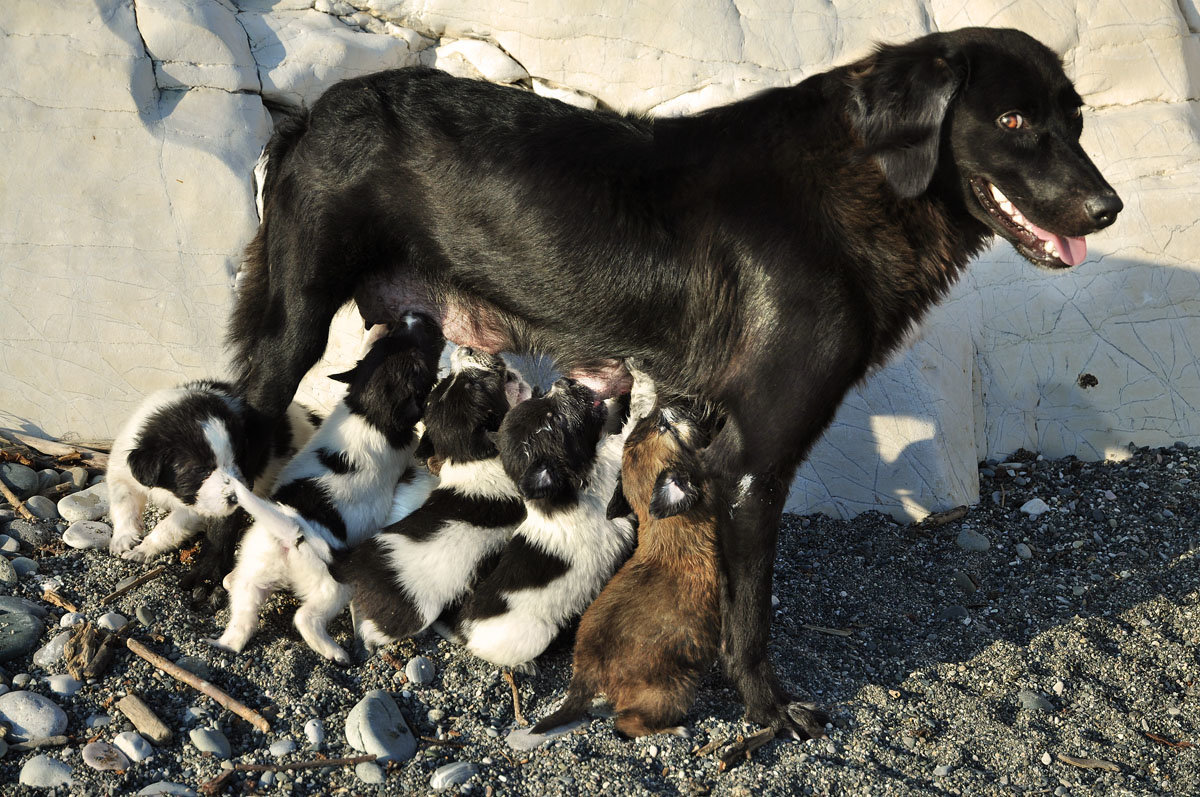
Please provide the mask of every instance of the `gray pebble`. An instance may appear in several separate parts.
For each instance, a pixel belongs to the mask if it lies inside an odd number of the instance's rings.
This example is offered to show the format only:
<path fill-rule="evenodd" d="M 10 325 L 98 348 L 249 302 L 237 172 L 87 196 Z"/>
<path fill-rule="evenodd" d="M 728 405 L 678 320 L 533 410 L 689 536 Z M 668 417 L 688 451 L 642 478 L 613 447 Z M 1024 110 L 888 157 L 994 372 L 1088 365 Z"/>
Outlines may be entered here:
<path fill-rule="evenodd" d="M 434 677 L 434 667 L 431 661 L 427 658 L 423 656 L 415 656 L 407 662 L 405 669 L 405 673 L 410 683 L 417 685 L 422 685 L 430 683 Z"/>
<path fill-rule="evenodd" d="M 129 758 L 120 750 L 112 745 L 105 742 L 98 741 L 87 744 L 82 750 L 82 759 L 86 765 L 94 769 L 103 771 L 108 770 L 123 770 L 128 768 L 130 764 Z"/>
<path fill-rule="evenodd" d="M 31 614 L 19 613 L 0 614 L 0 662 L 7 661 L 26 655 L 36 647 L 43 630 L 42 622 Z M 0 562 L 5 561 L 0 556 Z"/>
<path fill-rule="evenodd" d="M 135 763 L 145 760 L 153 755 L 153 749 L 148 741 L 135 731 L 128 731 L 117 734 L 112 742 Z"/>
<path fill-rule="evenodd" d="M 6 557 L 0 556 L 0 585 L 10 589 L 18 583 L 18 574 L 15 568 Z"/>
<path fill-rule="evenodd" d="M 202 752 L 212 753 L 215 757 L 222 759 L 230 759 L 231 751 L 230 744 L 222 732 L 216 729 L 198 728 L 190 731 L 189 735 L 192 745 Z"/>
<path fill-rule="evenodd" d="M 108 524 L 98 521 L 83 520 L 72 523 L 67 529 L 63 536 L 63 542 L 74 549 L 97 549 L 104 550 L 108 548 L 112 535 L 112 529 Z"/>
<path fill-rule="evenodd" d="M 59 760 L 51 758 L 44 754 L 39 754 L 28 760 L 20 770 L 19 781 L 21 785 L 39 788 L 55 788 L 63 786 L 69 786 L 73 784 L 70 766 Z"/>
<path fill-rule="evenodd" d="M 379 784 L 383 782 L 385 776 L 382 768 L 372 762 L 362 762 L 355 766 L 355 774 L 358 779 L 367 784 Z"/>
<path fill-rule="evenodd" d="M 66 674 L 51 675 L 47 680 L 47 684 L 50 690 L 58 695 L 69 696 L 75 694 L 82 688 L 83 684 L 71 676 Z"/>
<path fill-rule="evenodd" d="M 1053 704 L 1046 697 L 1035 691 L 1027 689 L 1023 689 L 1018 692 L 1017 697 L 1021 707 L 1027 710 L 1055 711 Z"/>
<path fill-rule="evenodd" d="M 30 512 L 40 519 L 49 520 L 54 520 L 59 518 L 59 514 L 57 509 L 53 500 L 44 496 L 36 495 L 25 500 L 25 506 Z"/>
<path fill-rule="evenodd" d="M 98 627 L 111 632 L 116 632 L 125 626 L 128 622 L 127 618 L 120 614 L 115 612 L 108 612 L 97 619 L 96 624 Z"/>
<path fill-rule="evenodd" d="M 70 522 L 85 520 L 98 520 L 109 512 L 108 488 L 106 484 L 101 483 L 76 493 L 64 497 L 58 502 L 57 511 L 63 518 Z"/>
<path fill-rule="evenodd" d="M 58 662 L 63 656 L 65 645 L 71 636 L 71 631 L 62 631 L 51 639 L 48 643 L 34 653 L 32 662 L 43 669 L 48 669 Z"/>
<path fill-rule="evenodd" d="M 85 622 L 86 618 L 82 613 L 68 612 L 60 618 L 59 626 L 62 628 L 71 628 L 74 626 Z"/>
<path fill-rule="evenodd" d="M 13 685 L 20 688 L 24 688 L 34 681 L 31 675 L 27 673 L 20 673 L 13 677 L 12 681 Z"/>
<path fill-rule="evenodd" d="M 587 720 L 581 719 L 553 729 L 545 734 L 532 734 L 528 728 L 521 728 L 514 730 L 507 735 L 506 741 L 510 748 L 520 751 L 526 751 L 534 749 L 547 741 L 570 732 L 587 724 Z"/>
<path fill-rule="evenodd" d="M 280 758 L 290 754 L 295 751 L 296 747 L 295 741 L 291 739 L 282 739 L 272 743 L 269 747 L 269 752 L 273 757 Z"/>
<path fill-rule="evenodd" d="M 308 720 L 304 727 L 304 733 L 309 742 L 319 750 L 325 739 L 325 732 L 322 720 L 318 718 Z"/>
<path fill-rule="evenodd" d="M 177 665 L 206 681 L 212 679 L 212 672 L 211 665 L 203 659 L 193 656 L 182 656 L 176 662 Z"/>
<path fill-rule="evenodd" d="M 429 710 L 427 713 L 427 717 L 430 722 L 435 724 L 441 722 L 445 717 L 445 711 L 435 708 Z"/>
<path fill-rule="evenodd" d="M 1037 517 L 1050 510 L 1049 505 L 1043 500 L 1039 498 L 1033 498 L 1020 507 L 1021 512 L 1032 517 Z"/>
<path fill-rule="evenodd" d="M 0 596 L 0 614 L 5 613 L 16 613 L 29 614 L 39 618 L 46 618 L 48 611 L 42 604 L 22 598 L 4 595 L 6 596 Z"/>
<path fill-rule="evenodd" d="M 430 788 L 436 791 L 461 785 L 478 773 L 478 768 L 474 763 L 466 762 L 453 762 L 437 768 L 430 780 Z"/>
<path fill-rule="evenodd" d="M 16 463 L 1 463 L 0 468 L 0 479 L 16 494 L 19 499 L 24 500 L 35 494 L 39 486 L 39 478 L 37 472 L 27 466 Z"/>
<path fill-rule="evenodd" d="M 943 619 L 955 619 L 960 620 L 970 617 L 969 610 L 960 605 L 951 605 L 942 608 L 939 612 L 939 616 Z"/>
<path fill-rule="evenodd" d="M 1040 760 L 1045 765 L 1050 765 L 1052 761 L 1052 758 L 1048 752 L 1044 752 Z"/>
<path fill-rule="evenodd" d="M 34 549 L 49 542 L 51 538 L 51 530 L 47 525 L 23 520 L 13 520 L 9 525 L 7 532 L 9 536 L 16 538 L 27 548 Z"/>
<path fill-rule="evenodd" d="M 112 718 L 109 714 L 103 713 L 96 713 L 88 716 L 85 721 L 85 725 L 90 729 L 100 727 L 104 727 L 108 725 L 112 722 Z"/>
<path fill-rule="evenodd" d="M 48 468 L 37 471 L 38 481 L 37 493 L 43 491 L 60 483 L 61 476 L 58 470 Z"/>
<path fill-rule="evenodd" d="M 972 529 L 964 528 L 959 534 L 957 538 L 957 544 L 965 550 L 975 552 L 983 552 L 988 550 L 991 546 L 990 541 L 983 535 L 977 532 Z"/>
<path fill-rule="evenodd" d="M 148 628 L 152 626 L 158 618 L 154 610 L 144 605 L 139 605 L 135 611 L 135 615 L 140 624 Z"/>
<path fill-rule="evenodd" d="M 10 727 L 8 738 L 12 741 L 28 741 L 61 734 L 67 728 L 67 717 L 64 711 L 55 703 L 42 695 L 27 691 L 16 691 L 0 695 L 0 718 L 9 723 Z"/>
<path fill-rule="evenodd" d="M 361 752 L 377 754 L 379 762 L 396 761 L 407 761 L 416 754 L 416 741 L 408 727 L 399 708 L 389 694 L 382 690 L 371 690 L 348 713 L 345 723 L 345 736 L 351 747 Z"/>
<path fill-rule="evenodd" d="M 196 792 L 184 785 L 163 781 L 158 781 L 147 786 L 136 793 L 140 797 L 144 795 L 179 795 L 182 797 L 197 797 Z"/>
<path fill-rule="evenodd" d="M 87 469 L 79 466 L 68 468 L 64 475 L 68 478 L 74 489 L 81 490 L 87 487 L 91 477 Z"/>
<path fill-rule="evenodd" d="M 25 576 L 37 572 L 39 568 L 38 563 L 34 560 L 27 557 L 17 557 L 10 560 L 10 564 L 16 572 L 18 576 Z"/>
<path fill-rule="evenodd" d="M 1030 547 L 1024 543 L 1018 543 L 1015 548 L 1016 553 L 1019 558 L 1026 560 L 1032 559 L 1033 553 Z"/>
<path fill-rule="evenodd" d="M 953 573 L 955 583 L 965 594 L 970 595 L 975 593 L 978 589 L 973 579 L 965 572 L 956 569 Z"/>
<path fill-rule="evenodd" d="M 939 765 L 934 769 L 933 773 L 935 777 L 945 777 L 951 773 L 952 769 L 951 765 Z"/>
<path fill-rule="evenodd" d="M 3 533 L 0 537 L 0 552 L 7 553 L 19 553 L 20 549 L 20 544 L 18 540 Z"/>

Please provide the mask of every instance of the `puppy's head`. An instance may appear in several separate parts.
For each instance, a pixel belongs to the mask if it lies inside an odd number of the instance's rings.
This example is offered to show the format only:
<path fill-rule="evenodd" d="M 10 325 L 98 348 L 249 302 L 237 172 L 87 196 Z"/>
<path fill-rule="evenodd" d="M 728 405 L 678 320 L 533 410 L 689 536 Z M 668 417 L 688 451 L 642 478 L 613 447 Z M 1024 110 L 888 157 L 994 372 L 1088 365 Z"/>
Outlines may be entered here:
<path fill-rule="evenodd" d="M 204 397 L 190 397 L 182 402 L 162 409 L 148 420 L 126 460 L 132 477 L 146 487 L 163 489 L 171 493 L 182 503 L 202 515 L 220 517 L 230 515 L 238 505 L 233 483 L 243 478 L 237 463 L 236 448 L 244 442 L 236 417 L 197 413 Z"/>
<path fill-rule="evenodd" d="M 544 396 L 527 400 L 511 412 L 500 429 L 500 450 L 505 471 L 516 483 L 521 494 L 526 500 L 544 502 L 549 506 L 569 504 L 586 484 L 596 458 L 597 446 L 603 433 L 607 412 L 606 405 L 588 388 L 572 379 L 559 379 Z"/>
<path fill-rule="evenodd" d="M 432 389 L 425 411 L 425 430 L 417 455 L 462 463 L 489 459 L 498 456 L 496 436 L 509 409 L 530 397 L 530 387 L 517 372 L 507 366 L 500 357 L 465 347 L 460 347 L 451 354 L 451 372 Z"/>
<path fill-rule="evenodd" d="M 701 500 L 704 487 L 703 467 L 698 451 L 709 443 L 709 420 L 697 406 L 681 402 L 668 406 L 659 406 L 635 425 L 628 438 L 624 449 L 622 476 L 609 510 L 610 517 L 621 513 L 624 506 L 635 512 L 639 517 L 661 519 L 687 513 Z"/>
<path fill-rule="evenodd" d="M 374 328 L 369 336 L 372 340 L 365 354 L 351 370 L 330 377 L 349 385 L 345 401 L 352 412 L 363 417 L 387 435 L 392 445 L 398 448 L 406 446 L 413 438 L 413 427 L 421 418 L 424 404 L 433 386 L 444 341 L 440 328 L 434 320 L 422 314 L 410 313 L 384 332 Z"/>

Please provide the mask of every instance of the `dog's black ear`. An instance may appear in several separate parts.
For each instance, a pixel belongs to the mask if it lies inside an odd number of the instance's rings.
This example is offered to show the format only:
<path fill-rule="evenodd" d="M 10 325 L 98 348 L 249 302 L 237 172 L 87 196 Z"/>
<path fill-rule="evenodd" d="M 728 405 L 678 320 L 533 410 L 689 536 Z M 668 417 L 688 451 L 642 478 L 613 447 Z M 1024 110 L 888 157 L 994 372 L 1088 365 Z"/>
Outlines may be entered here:
<path fill-rule="evenodd" d="M 529 500 L 536 500 L 556 497 L 562 494 L 567 487 L 557 472 L 544 461 L 538 459 L 524 473 L 518 486 L 522 497 Z"/>
<path fill-rule="evenodd" d="M 357 368 L 357 363 L 354 367 L 347 371 L 335 374 L 331 374 L 328 378 L 342 383 L 349 384 L 353 381 Z"/>
<path fill-rule="evenodd" d="M 663 470 L 656 481 L 649 509 L 652 518 L 663 519 L 685 513 L 693 507 L 700 496 L 699 492 L 685 473 L 673 469 Z"/>
<path fill-rule="evenodd" d="M 145 447 L 136 447 L 127 454 L 127 463 L 134 478 L 141 484 L 147 487 L 154 487 L 159 486 L 160 477 L 165 463 L 161 454 L 152 451 Z"/>
<path fill-rule="evenodd" d="M 619 473 L 613 494 L 607 507 L 606 516 L 608 520 L 624 517 L 634 513 L 623 490 L 623 480 Z"/>
<path fill-rule="evenodd" d="M 426 460 L 435 454 L 434 446 L 427 430 L 422 435 L 414 452 L 413 456 L 419 459 Z"/>
<path fill-rule="evenodd" d="M 918 196 L 928 188 L 937 165 L 941 128 L 949 105 L 961 83 L 963 70 L 952 55 L 923 44 L 882 48 L 849 74 L 851 97 L 849 115 L 869 154 L 882 171 L 889 185 L 902 199 Z"/>

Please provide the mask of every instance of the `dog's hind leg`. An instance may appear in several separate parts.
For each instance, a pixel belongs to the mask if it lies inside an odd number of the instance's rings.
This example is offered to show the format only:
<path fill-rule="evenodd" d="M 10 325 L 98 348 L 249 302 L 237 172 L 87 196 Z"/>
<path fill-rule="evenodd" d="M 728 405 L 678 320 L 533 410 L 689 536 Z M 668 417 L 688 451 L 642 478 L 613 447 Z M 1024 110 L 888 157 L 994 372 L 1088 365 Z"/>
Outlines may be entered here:
<path fill-rule="evenodd" d="M 165 552 L 177 549 L 185 542 L 196 534 L 202 521 L 201 516 L 186 508 L 180 507 L 175 509 L 165 518 L 157 524 L 154 528 L 136 547 L 121 554 L 122 558 L 138 562 L 146 562 Z"/>
<path fill-rule="evenodd" d="M 341 665 L 349 665 L 350 656 L 332 639 L 327 630 L 328 624 L 346 605 L 350 598 L 350 589 L 326 576 L 318 586 L 306 592 L 303 603 L 297 611 L 294 618 L 294 624 L 309 647 L 323 656 Z"/>

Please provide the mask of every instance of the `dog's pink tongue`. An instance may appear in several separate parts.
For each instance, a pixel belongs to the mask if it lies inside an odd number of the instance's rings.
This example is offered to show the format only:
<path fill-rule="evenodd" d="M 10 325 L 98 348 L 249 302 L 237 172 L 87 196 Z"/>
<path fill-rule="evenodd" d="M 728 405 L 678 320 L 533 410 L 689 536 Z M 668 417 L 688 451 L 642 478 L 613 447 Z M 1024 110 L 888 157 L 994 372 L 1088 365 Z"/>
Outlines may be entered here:
<path fill-rule="evenodd" d="M 1075 267 L 1086 258 L 1087 250 L 1086 242 L 1084 237 L 1063 237 L 1047 231 L 1030 222 L 1033 231 L 1042 241 L 1053 241 L 1056 247 L 1062 262 L 1068 266 Z"/>

